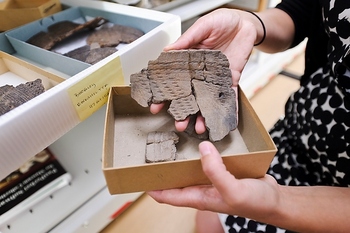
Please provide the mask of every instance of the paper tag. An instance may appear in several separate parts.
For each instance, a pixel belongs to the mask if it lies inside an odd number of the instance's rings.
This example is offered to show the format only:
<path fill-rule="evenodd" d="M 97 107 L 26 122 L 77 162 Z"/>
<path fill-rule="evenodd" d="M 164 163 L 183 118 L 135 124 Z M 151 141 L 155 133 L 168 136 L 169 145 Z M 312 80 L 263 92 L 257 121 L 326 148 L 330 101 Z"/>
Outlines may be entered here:
<path fill-rule="evenodd" d="M 107 102 L 109 91 L 111 86 L 120 85 L 124 85 L 124 80 L 121 63 L 119 56 L 111 61 L 69 88 L 68 93 L 81 121 L 85 120 L 87 118 L 95 112 Z"/>

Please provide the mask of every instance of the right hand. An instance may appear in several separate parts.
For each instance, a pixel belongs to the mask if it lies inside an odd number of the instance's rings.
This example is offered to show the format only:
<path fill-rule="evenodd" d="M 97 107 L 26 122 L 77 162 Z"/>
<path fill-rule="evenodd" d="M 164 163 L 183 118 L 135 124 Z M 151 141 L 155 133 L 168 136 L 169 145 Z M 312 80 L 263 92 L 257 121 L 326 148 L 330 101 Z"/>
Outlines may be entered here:
<path fill-rule="evenodd" d="M 251 19 L 250 14 L 247 18 L 247 12 L 229 9 L 218 9 L 198 19 L 176 42 L 165 47 L 164 51 L 187 49 L 210 49 L 221 50 L 227 57 L 230 63 L 230 68 L 232 74 L 233 86 L 237 94 L 237 88 L 240 77 L 244 67 L 248 60 L 254 45 L 257 35 L 257 30 L 253 23 L 246 19 Z M 204 122 L 204 118 L 198 115 L 195 129 L 198 134 L 204 133 L 206 129 Z M 175 123 L 175 126 L 178 131 L 183 131 L 186 129 L 188 122 L 188 118 L 184 121 L 179 121 Z M 152 104 L 150 110 L 153 113 L 158 113 L 163 106 L 163 104 Z"/>

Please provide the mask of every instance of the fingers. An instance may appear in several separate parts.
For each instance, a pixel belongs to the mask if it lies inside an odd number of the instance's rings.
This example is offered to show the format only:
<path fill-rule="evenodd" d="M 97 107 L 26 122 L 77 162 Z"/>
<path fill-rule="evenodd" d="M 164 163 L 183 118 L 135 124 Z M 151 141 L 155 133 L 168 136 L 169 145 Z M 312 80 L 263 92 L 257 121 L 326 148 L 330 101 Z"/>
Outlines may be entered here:
<path fill-rule="evenodd" d="M 200 186 L 192 186 L 184 188 L 177 189 L 161 190 L 153 191 L 149 191 L 146 193 L 156 201 L 160 203 L 164 203 L 169 204 L 174 206 L 189 207 L 200 209 L 205 209 L 209 208 L 205 205 L 208 203 L 211 205 L 212 203 L 216 203 L 220 200 L 215 189 L 210 185 L 204 185 Z M 210 195 L 206 194 L 210 193 Z M 210 199 L 208 202 L 208 198 Z"/>
<path fill-rule="evenodd" d="M 177 41 L 169 45 L 164 48 L 164 51 L 177 50 L 183 49 L 198 48 L 206 48 L 205 46 L 203 47 L 202 41 L 206 39 L 207 39 L 210 34 L 211 28 L 209 24 L 206 20 L 207 17 L 203 17 L 199 19 L 194 23 L 194 24 L 179 37 Z"/>
<path fill-rule="evenodd" d="M 181 132 L 185 131 L 189 123 L 190 119 L 188 116 L 185 120 L 181 121 L 175 121 L 175 127 L 177 131 Z"/>
<path fill-rule="evenodd" d="M 166 104 L 162 103 L 156 104 L 152 103 L 150 106 L 150 111 L 152 114 L 156 114 L 159 113 L 164 106 Z"/>
<path fill-rule="evenodd" d="M 197 134 L 203 134 L 206 130 L 205 121 L 204 117 L 200 114 L 198 114 L 197 117 L 195 126 L 195 130 Z"/>
<path fill-rule="evenodd" d="M 201 155 L 201 159 L 203 171 L 212 183 L 213 185 L 218 191 L 222 196 L 224 200 L 228 200 L 232 198 L 232 193 L 234 193 L 238 190 L 237 187 L 239 184 L 236 179 L 231 173 L 227 171 L 220 154 L 212 143 L 207 141 L 199 143 L 199 150 Z"/>
<path fill-rule="evenodd" d="M 196 120 L 195 126 L 195 130 L 197 134 L 203 134 L 206 130 L 205 121 L 204 116 L 203 118 L 201 114 L 198 114 Z M 189 123 L 190 119 L 190 117 L 188 117 L 183 121 L 175 121 L 175 127 L 177 131 L 182 132 L 186 129 Z"/>

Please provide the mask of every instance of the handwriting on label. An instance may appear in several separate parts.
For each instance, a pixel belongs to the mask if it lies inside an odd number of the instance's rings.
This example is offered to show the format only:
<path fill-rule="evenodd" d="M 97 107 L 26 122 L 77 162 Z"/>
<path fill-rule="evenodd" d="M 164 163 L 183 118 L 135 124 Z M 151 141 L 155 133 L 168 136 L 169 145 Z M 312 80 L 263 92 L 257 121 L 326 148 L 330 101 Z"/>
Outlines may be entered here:
<path fill-rule="evenodd" d="M 77 112 L 81 121 L 84 120 L 95 112 L 107 102 L 109 91 L 111 86 L 120 85 L 124 85 L 124 80 L 121 63 L 119 56 L 101 67 L 72 86 L 68 89 L 68 93 Z"/>

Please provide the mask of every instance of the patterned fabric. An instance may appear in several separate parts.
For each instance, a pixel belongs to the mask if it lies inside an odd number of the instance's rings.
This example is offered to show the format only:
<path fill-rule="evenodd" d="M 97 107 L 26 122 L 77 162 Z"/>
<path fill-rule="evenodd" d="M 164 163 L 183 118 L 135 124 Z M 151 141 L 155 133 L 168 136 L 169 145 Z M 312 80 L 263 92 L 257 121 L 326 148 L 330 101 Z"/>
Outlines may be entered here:
<path fill-rule="evenodd" d="M 320 0 L 325 29 L 329 36 L 328 51 L 328 64 L 318 70 L 308 77 L 304 77 L 299 90 L 290 97 L 285 107 L 285 117 L 276 123 L 270 133 L 278 149 L 277 153 L 270 167 L 268 173 L 275 177 L 278 183 L 282 185 L 299 186 L 307 186 L 320 185 L 350 187 L 350 57 L 350 1 L 334 0 Z M 270 233 L 291 232 L 279 228 L 236 216 L 219 215 L 225 230 L 230 233 L 237 232 L 266 232 Z"/>

